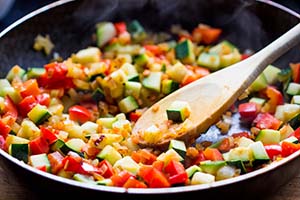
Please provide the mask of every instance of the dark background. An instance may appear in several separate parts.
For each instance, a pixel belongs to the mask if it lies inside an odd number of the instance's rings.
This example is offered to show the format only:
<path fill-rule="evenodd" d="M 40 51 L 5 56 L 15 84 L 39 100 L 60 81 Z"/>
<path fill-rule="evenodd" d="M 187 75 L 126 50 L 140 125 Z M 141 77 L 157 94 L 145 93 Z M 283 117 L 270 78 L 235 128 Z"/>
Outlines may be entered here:
<path fill-rule="evenodd" d="M 0 21 L 0 31 L 2 30 L 18 19 L 32 11 L 45 5 L 55 1 L 56 0 L 15 0 L 15 2 L 11 9 L 5 17 L 1 20 Z M 298 0 L 272 0 L 283 5 L 299 13 L 300 13 L 300 1 Z"/>

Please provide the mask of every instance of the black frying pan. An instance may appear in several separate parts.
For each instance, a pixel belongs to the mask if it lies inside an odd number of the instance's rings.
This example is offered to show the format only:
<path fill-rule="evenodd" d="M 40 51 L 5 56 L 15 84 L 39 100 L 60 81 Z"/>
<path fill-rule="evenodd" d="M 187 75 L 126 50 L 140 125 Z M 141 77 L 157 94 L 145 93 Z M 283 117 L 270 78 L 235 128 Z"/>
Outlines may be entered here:
<path fill-rule="evenodd" d="M 64 59 L 73 53 L 89 45 L 94 45 L 91 35 L 95 32 L 95 23 L 106 20 L 114 21 L 138 19 L 149 30 L 168 30 L 172 24 L 180 24 L 189 30 L 200 22 L 222 28 L 224 32 L 222 37 L 227 39 L 236 44 L 242 51 L 246 49 L 259 50 L 298 23 L 300 16 L 294 12 L 270 1 L 237 0 L 136 0 L 62 0 L 40 9 L 22 18 L 0 33 L 0 78 L 4 76 L 13 65 L 17 64 L 24 68 L 33 67 L 40 67 L 49 62 L 50 58 L 32 49 L 34 38 L 39 34 L 49 34 L 55 45 L 54 51 L 58 52 Z M 281 186 L 289 181 L 297 172 L 300 165 L 299 152 L 271 166 L 231 179 L 217 182 L 210 185 L 202 185 L 179 187 L 164 189 L 129 189 L 101 186 L 93 186 L 66 179 L 39 171 L 13 158 L 5 152 L 0 149 L 0 163 L 6 170 L 19 178 L 28 188 L 39 194 L 39 198 L 62 198 L 61 194 L 69 198 L 88 198 L 141 199 L 184 199 L 205 198 L 214 199 L 218 198 L 243 199 L 251 199 L 265 196 L 274 192 Z M 288 67 L 289 62 L 300 62 L 300 53 L 298 45 L 273 64 L 282 68 Z M 210 130 L 201 140 L 215 140 L 219 137 L 219 133 Z"/>

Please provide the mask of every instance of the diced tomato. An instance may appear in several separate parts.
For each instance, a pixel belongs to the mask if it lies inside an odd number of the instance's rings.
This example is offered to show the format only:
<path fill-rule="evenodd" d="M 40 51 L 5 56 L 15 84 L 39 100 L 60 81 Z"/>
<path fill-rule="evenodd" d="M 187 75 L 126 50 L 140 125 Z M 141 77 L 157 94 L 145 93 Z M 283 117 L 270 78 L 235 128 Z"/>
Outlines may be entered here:
<path fill-rule="evenodd" d="M 44 66 L 45 70 L 46 70 L 45 74 L 41 75 L 37 80 L 39 85 L 47 89 L 57 89 L 62 88 L 66 89 L 73 88 L 74 86 L 72 79 L 73 78 L 67 77 L 67 73 L 68 71 L 67 67 L 64 63 L 60 63 L 54 62 Z"/>
<path fill-rule="evenodd" d="M 71 120 L 77 121 L 81 123 L 83 123 L 92 119 L 92 115 L 89 110 L 84 107 L 79 105 L 76 105 L 69 108 L 69 115 Z"/>
<path fill-rule="evenodd" d="M 43 105 L 48 107 L 50 103 L 50 95 L 47 93 L 43 93 L 36 96 L 36 98 L 37 102 L 41 105 Z"/>
<path fill-rule="evenodd" d="M 218 149 L 214 148 L 207 147 L 209 148 L 206 148 L 203 152 L 204 155 L 207 160 L 217 161 L 219 160 L 223 160 L 223 157 L 221 153 Z"/>
<path fill-rule="evenodd" d="M 259 113 L 256 118 L 255 118 L 253 122 L 257 128 L 262 129 L 272 129 L 277 130 L 280 126 L 282 122 L 276 118 L 272 115 L 268 113 Z"/>
<path fill-rule="evenodd" d="M 150 188 L 159 188 L 170 187 L 170 184 L 168 180 L 162 172 L 151 166 L 145 165 L 141 167 L 138 173 L 139 176 L 143 178 L 144 181 L 148 184 Z"/>
<path fill-rule="evenodd" d="M 15 120 L 16 120 L 18 116 L 18 112 L 16 107 L 15 105 L 9 96 L 6 96 L 5 99 L 4 103 L 5 103 L 4 113 L 4 117 L 9 116 Z"/>
<path fill-rule="evenodd" d="M 115 174 L 112 176 L 111 177 L 112 182 L 114 186 L 122 187 L 128 180 L 130 177 L 134 177 L 134 175 L 125 170 L 124 170 L 119 173 Z"/>
<path fill-rule="evenodd" d="M 299 126 L 296 130 L 294 130 L 293 134 L 292 132 L 290 136 L 295 136 L 299 141 L 300 139 L 300 128 Z"/>
<path fill-rule="evenodd" d="M 36 79 L 30 79 L 24 82 L 20 92 L 20 95 L 24 98 L 30 95 L 35 96 L 39 94 L 40 94 L 40 90 Z"/>
<path fill-rule="evenodd" d="M 139 118 L 140 118 L 141 114 L 140 112 L 131 112 L 129 115 L 130 121 L 136 122 Z"/>
<path fill-rule="evenodd" d="M 158 56 L 164 53 L 164 52 L 159 46 L 155 45 L 144 45 L 144 48 L 148 51 L 152 53 L 153 55 Z"/>
<path fill-rule="evenodd" d="M 299 150 L 300 150 L 300 144 L 296 144 L 284 141 L 283 141 L 281 145 L 282 149 L 282 156 L 285 157 L 286 157 Z"/>
<path fill-rule="evenodd" d="M 147 185 L 141 181 L 140 181 L 133 177 L 130 177 L 125 183 L 123 186 L 123 187 L 128 188 L 147 188 Z"/>
<path fill-rule="evenodd" d="M 189 161 L 188 159 L 185 159 L 186 161 L 185 165 L 188 166 L 195 165 L 199 165 L 201 161 L 205 161 L 206 159 L 204 155 L 202 150 L 197 151 L 199 152 L 197 156 Z"/>
<path fill-rule="evenodd" d="M 0 148 L 4 150 L 6 150 L 6 142 L 5 138 L 1 135 L 0 136 Z"/>
<path fill-rule="evenodd" d="M 192 34 L 195 38 L 196 34 L 200 34 L 201 36 L 201 42 L 207 45 L 212 43 L 216 41 L 219 37 L 222 32 L 222 30 L 217 28 L 214 28 L 206 26 L 199 26 L 193 30 Z"/>
<path fill-rule="evenodd" d="M 223 139 L 222 140 L 219 145 L 218 148 L 219 151 L 222 152 L 228 152 L 232 147 L 233 149 L 233 144 L 231 143 L 229 138 L 227 137 Z"/>
<path fill-rule="evenodd" d="M 34 96 L 30 95 L 28 96 L 27 96 L 23 99 L 21 101 L 18 105 L 18 109 L 22 117 L 26 117 L 28 112 L 30 112 L 34 106 L 36 106 L 38 102 Z"/>
<path fill-rule="evenodd" d="M 6 138 L 10 132 L 11 131 L 11 127 L 6 124 L 1 120 L 0 121 L 0 134 L 5 140 Z"/>
<path fill-rule="evenodd" d="M 49 149 L 49 145 L 45 139 L 41 136 L 38 137 L 34 139 L 29 142 L 29 146 L 30 148 L 31 154 L 37 154 L 48 153 L 50 148 Z"/>
<path fill-rule="evenodd" d="M 77 154 L 73 152 L 69 152 L 67 156 L 65 157 L 64 158 L 62 162 L 63 163 L 63 167 L 65 171 L 68 171 L 76 173 L 84 174 L 88 175 L 89 173 L 82 167 L 83 161 L 81 157 Z"/>
<path fill-rule="evenodd" d="M 155 160 L 156 162 L 156 156 L 147 150 L 145 149 L 139 149 L 139 150 L 132 152 L 131 156 L 134 161 L 138 163 L 141 163 L 151 165 Z"/>
<path fill-rule="evenodd" d="M 46 165 L 42 165 L 44 166 L 37 166 L 36 169 L 46 172 L 47 170 L 47 169 Z"/>
<path fill-rule="evenodd" d="M 53 132 L 47 128 L 43 127 L 40 128 L 42 137 L 45 139 L 48 144 L 52 144 L 53 143 L 58 139 L 55 132 Z"/>
<path fill-rule="evenodd" d="M 281 155 L 282 151 L 282 147 L 279 145 L 273 144 L 275 145 L 265 145 L 264 147 L 270 159 L 273 160 L 276 156 Z"/>
<path fill-rule="evenodd" d="M 127 27 L 125 22 L 118 22 L 114 23 L 114 25 L 118 35 L 126 31 L 127 31 Z"/>
<path fill-rule="evenodd" d="M 187 182 L 188 178 L 188 176 L 185 170 L 183 165 L 179 162 L 174 160 L 171 160 L 166 166 L 164 169 L 165 173 L 167 173 L 169 176 L 169 181 L 171 185 L 178 184 L 182 184 Z"/>
<path fill-rule="evenodd" d="M 290 63 L 290 66 L 292 74 L 292 78 L 293 82 L 298 83 L 300 83 L 300 63 Z"/>
<path fill-rule="evenodd" d="M 239 104 L 238 109 L 238 111 L 241 117 L 243 118 L 250 119 L 254 119 L 258 113 L 258 108 L 256 103 L 250 102 L 245 103 Z"/>
<path fill-rule="evenodd" d="M 110 178 L 114 173 L 114 171 L 112 165 L 106 160 L 102 160 L 98 165 L 99 168 L 102 173 L 101 175 L 105 178 Z"/>
<path fill-rule="evenodd" d="M 54 175 L 55 174 L 64 167 L 63 162 L 64 157 L 57 151 L 54 151 L 56 152 L 50 153 L 47 155 L 51 166 L 51 171 Z"/>

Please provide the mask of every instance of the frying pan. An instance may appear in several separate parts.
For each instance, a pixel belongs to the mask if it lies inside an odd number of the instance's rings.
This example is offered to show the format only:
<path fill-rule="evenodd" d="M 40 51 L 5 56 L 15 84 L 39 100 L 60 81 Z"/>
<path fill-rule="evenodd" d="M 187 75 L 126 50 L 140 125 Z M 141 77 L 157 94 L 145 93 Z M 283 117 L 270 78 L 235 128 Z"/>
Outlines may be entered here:
<path fill-rule="evenodd" d="M 298 14 L 280 5 L 268 0 L 183 0 L 61 0 L 48 5 L 33 12 L 17 21 L 0 33 L 0 78 L 4 76 L 13 65 L 17 64 L 24 68 L 33 67 L 40 67 L 49 62 L 52 56 L 46 56 L 42 53 L 33 51 L 32 47 L 34 39 L 38 34 L 49 35 L 55 44 L 54 51 L 59 53 L 64 58 L 81 49 L 94 44 L 91 36 L 95 31 L 95 24 L 100 21 L 130 21 L 137 18 L 148 30 L 157 31 L 167 31 L 172 24 L 180 24 L 185 28 L 189 30 L 200 22 L 224 29 L 222 39 L 227 39 L 238 46 L 242 51 L 249 49 L 256 51 L 262 48 L 298 23 L 300 18 Z M 39 194 L 39 198 L 48 199 L 61 198 L 62 195 L 71 198 L 98 198 L 125 199 L 158 199 L 209 198 L 214 199 L 218 198 L 245 199 L 261 198 L 273 193 L 295 176 L 300 165 L 299 152 L 269 166 L 241 176 L 207 185 L 182 186 L 163 189 L 127 189 L 115 187 L 97 186 L 85 184 L 53 175 L 34 169 L 10 156 L 0 149 L 0 164 L 7 172 L 13 175 L 29 189 Z M 285 69 L 290 62 L 300 62 L 300 54 L 299 47 L 296 47 L 272 64 Z M 216 141 L 221 135 L 212 127 L 209 131 L 198 139 Z M 231 132 L 243 129 L 236 122 Z"/>

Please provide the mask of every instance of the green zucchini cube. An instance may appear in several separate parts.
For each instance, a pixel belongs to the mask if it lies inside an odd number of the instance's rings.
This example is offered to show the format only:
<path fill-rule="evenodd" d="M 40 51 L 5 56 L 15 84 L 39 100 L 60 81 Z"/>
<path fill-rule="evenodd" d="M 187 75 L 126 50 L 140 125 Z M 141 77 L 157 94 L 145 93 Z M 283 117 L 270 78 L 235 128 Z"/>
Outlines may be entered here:
<path fill-rule="evenodd" d="M 188 64 L 192 64 L 195 60 L 195 56 L 193 48 L 193 43 L 189 40 L 185 40 L 176 45 L 175 50 L 175 54 L 176 58 L 183 62 L 183 63 Z"/>
<path fill-rule="evenodd" d="M 189 117 L 190 113 L 190 109 L 188 103 L 184 101 L 174 101 L 168 109 L 166 110 L 167 114 L 168 120 L 172 120 L 174 122 L 182 122 L 187 118 Z"/>
<path fill-rule="evenodd" d="M 18 160 L 25 161 L 23 162 L 28 163 L 29 151 L 29 145 L 28 143 L 26 144 L 11 144 L 9 147 L 9 154 L 18 159 Z"/>

